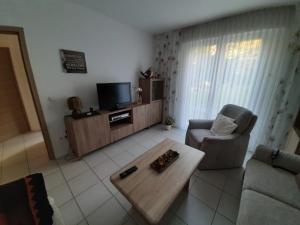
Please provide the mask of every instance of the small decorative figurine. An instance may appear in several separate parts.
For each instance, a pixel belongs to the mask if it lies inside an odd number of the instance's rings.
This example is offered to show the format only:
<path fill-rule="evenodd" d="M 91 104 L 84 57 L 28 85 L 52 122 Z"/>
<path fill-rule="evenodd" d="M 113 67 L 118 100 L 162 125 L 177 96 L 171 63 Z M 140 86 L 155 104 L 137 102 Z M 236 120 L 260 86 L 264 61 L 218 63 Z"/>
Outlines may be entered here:
<path fill-rule="evenodd" d="M 145 72 L 140 71 L 142 72 L 140 72 L 142 76 L 146 79 L 148 79 L 152 78 L 154 74 L 150 66 Z"/>
<path fill-rule="evenodd" d="M 81 99 L 79 97 L 75 96 L 68 98 L 67 102 L 68 106 L 69 109 L 72 110 L 72 116 L 79 116 L 77 115 L 81 114 L 82 104 Z"/>

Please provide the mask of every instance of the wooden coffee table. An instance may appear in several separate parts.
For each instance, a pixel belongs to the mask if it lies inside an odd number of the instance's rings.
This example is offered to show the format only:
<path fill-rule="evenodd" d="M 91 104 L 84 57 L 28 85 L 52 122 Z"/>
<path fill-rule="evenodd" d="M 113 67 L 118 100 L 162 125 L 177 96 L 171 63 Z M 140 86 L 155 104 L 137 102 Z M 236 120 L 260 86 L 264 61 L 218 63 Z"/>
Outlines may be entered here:
<path fill-rule="evenodd" d="M 203 152 L 170 139 L 166 139 L 152 148 L 114 174 L 110 178 L 111 181 L 116 187 L 128 200 L 132 204 L 136 211 L 140 213 L 149 223 L 154 224 L 158 223 L 181 191 L 186 187 L 188 187 L 190 178 L 196 168 L 204 156 Z M 158 173 L 151 168 L 150 167 L 150 163 L 169 150 L 171 149 L 180 153 L 179 158 L 165 170 L 162 173 Z M 135 164 L 139 169 L 124 179 L 120 179 L 119 174 L 129 168 Z"/>

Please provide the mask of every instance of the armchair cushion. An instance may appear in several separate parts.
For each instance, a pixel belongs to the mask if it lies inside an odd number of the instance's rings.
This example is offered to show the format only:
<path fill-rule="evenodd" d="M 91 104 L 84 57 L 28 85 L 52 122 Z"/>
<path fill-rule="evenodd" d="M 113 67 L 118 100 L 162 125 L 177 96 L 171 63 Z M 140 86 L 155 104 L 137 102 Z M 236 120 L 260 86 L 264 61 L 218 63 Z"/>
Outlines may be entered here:
<path fill-rule="evenodd" d="M 237 125 L 238 124 L 234 123 L 234 119 L 225 116 L 221 114 L 218 114 L 217 117 L 213 123 L 211 130 L 214 134 L 219 135 L 228 135 L 230 134 L 236 129 Z"/>
<path fill-rule="evenodd" d="M 253 114 L 250 110 L 247 109 L 236 105 L 228 104 L 229 105 L 225 105 L 220 112 L 221 113 L 225 116 L 232 118 L 238 126 L 237 125 L 237 129 L 233 132 L 239 133 L 241 133 L 245 132 L 251 123 L 251 121 L 254 115 Z"/>
<path fill-rule="evenodd" d="M 214 136 L 213 132 L 209 131 L 211 130 L 201 129 L 189 129 L 187 135 L 188 141 L 190 146 L 197 148 L 200 148 L 202 144 L 204 138 L 209 137 L 210 137 Z"/>

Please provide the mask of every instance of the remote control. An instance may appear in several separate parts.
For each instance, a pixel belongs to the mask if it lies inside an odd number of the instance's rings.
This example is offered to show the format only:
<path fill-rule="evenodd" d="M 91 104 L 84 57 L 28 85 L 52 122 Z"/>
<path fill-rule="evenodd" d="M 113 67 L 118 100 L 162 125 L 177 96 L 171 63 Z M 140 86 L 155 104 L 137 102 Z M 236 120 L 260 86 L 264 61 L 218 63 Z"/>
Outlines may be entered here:
<path fill-rule="evenodd" d="M 119 175 L 121 179 L 124 179 L 125 178 L 134 172 L 138 169 L 136 166 L 134 166 L 130 168 L 120 174 Z"/>

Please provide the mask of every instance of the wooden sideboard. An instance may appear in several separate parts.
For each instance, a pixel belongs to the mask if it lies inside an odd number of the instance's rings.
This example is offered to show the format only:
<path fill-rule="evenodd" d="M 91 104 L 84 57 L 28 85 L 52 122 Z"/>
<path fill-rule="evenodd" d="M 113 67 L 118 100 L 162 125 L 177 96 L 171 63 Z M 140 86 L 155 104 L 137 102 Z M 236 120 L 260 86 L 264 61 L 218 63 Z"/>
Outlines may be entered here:
<path fill-rule="evenodd" d="M 163 100 L 156 100 L 149 103 L 137 105 L 132 105 L 131 107 L 115 111 L 98 111 L 101 114 L 79 119 L 74 119 L 70 116 L 65 116 L 65 125 L 70 148 L 75 156 L 79 157 L 128 136 L 134 133 L 149 127 L 162 121 L 162 110 Z M 111 121 L 111 116 L 124 113 L 129 113 L 129 116 L 121 120 L 115 122 Z"/>
<path fill-rule="evenodd" d="M 139 79 L 139 85 L 142 89 L 142 100 L 143 104 L 134 104 L 127 108 L 114 111 L 99 111 L 99 115 L 96 115 L 79 119 L 75 119 L 71 116 L 65 116 L 65 124 L 69 145 L 75 156 L 80 157 L 83 155 L 124 138 L 136 132 L 140 131 L 153 125 L 162 122 L 163 101 L 164 89 L 164 79 Z M 123 113 L 128 113 L 128 116 L 116 121 L 112 121 L 112 117 Z"/>

